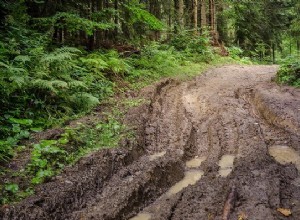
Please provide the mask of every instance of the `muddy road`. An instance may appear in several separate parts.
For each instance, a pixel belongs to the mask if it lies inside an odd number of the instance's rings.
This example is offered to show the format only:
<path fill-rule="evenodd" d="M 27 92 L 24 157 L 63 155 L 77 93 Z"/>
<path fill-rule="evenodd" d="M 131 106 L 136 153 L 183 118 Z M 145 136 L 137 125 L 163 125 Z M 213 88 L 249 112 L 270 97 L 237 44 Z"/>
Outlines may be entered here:
<path fill-rule="evenodd" d="M 184 82 L 168 79 L 146 88 L 140 92 L 140 96 L 150 101 L 128 112 L 126 120 L 135 130 L 138 137 L 136 142 L 124 140 L 119 149 L 104 150 L 84 158 L 73 167 L 68 168 L 51 182 L 38 187 L 36 195 L 30 197 L 19 204 L 2 208 L 0 216 L 4 219 L 48 219 L 151 220 L 178 220 L 199 219 L 218 220 L 233 219 L 246 220 L 300 219 L 300 90 L 288 87 L 280 87 L 270 81 L 277 70 L 277 66 L 225 66 L 212 69 L 190 81 Z"/>

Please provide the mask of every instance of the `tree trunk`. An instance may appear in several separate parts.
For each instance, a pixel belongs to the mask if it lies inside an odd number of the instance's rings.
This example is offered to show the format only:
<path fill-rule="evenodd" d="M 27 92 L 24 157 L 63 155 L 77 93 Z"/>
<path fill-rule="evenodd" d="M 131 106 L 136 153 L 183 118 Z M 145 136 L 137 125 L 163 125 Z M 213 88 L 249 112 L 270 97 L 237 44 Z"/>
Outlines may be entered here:
<path fill-rule="evenodd" d="M 156 18 L 160 20 L 161 18 L 161 1 L 159 0 L 153 0 L 151 1 L 150 2 L 150 10 L 149 10 L 151 14 L 153 14 Z M 160 38 L 160 31 L 154 31 L 154 35 L 149 38 L 152 40 L 159 40 Z"/>
<path fill-rule="evenodd" d="M 210 3 L 210 21 L 211 31 L 216 32 L 217 28 L 216 27 L 216 11 L 215 0 L 211 0 L 209 1 Z"/>
<path fill-rule="evenodd" d="M 194 34 L 197 35 L 198 33 L 198 0 L 193 0 L 193 24 Z"/>
<path fill-rule="evenodd" d="M 215 0 L 209 0 L 210 17 L 210 21 L 211 33 L 213 39 L 213 43 L 216 45 L 220 44 L 219 43 L 219 38 L 217 30 L 216 13 L 216 7 Z"/>
<path fill-rule="evenodd" d="M 171 39 L 172 29 L 172 18 L 173 12 L 172 8 L 173 10 L 172 0 L 168 0 L 168 27 L 167 40 L 169 41 Z"/>
<path fill-rule="evenodd" d="M 206 11 L 206 0 L 201 0 L 201 26 L 202 30 L 207 26 L 207 22 Z"/>
<path fill-rule="evenodd" d="M 275 43 L 272 43 L 272 56 L 273 64 L 277 63 L 276 62 L 275 52 L 276 46 L 275 48 Z"/>
<path fill-rule="evenodd" d="M 184 0 L 178 0 L 178 14 L 177 12 L 179 21 L 179 26 L 180 30 L 183 30 L 184 28 Z"/>
<path fill-rule="evenodd" d="M 114 30 L 115 34 L 115 40 L 117 39 L 118 33 L 118 27 L 119 19 L 118 15 L 119 17 L 118 13 L 116 13 L 114 20 L 114 22 L 116 26 Z M 119 5 L 118 0 L 114 0 L 114 8 L 116 11 L 117 12 L 118 10 L 118 3 Z"/>

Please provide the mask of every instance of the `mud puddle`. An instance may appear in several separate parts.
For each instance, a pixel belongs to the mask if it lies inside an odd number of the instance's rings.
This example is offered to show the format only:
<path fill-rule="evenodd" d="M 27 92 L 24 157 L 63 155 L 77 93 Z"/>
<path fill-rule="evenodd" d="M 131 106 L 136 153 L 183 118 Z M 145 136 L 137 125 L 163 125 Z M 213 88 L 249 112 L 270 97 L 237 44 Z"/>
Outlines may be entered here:
<path fill-rule="evenodd" d="M 149 156 L 149 160 L 152 161 L 156 160 L 164 156 L 165 156 L 166 152 L 167 151 L 164 151 L 157 153 Z"/>
<path fill-rule="evenodd" d="M 139 214 L 136 216 L 130 219 L 131 220 L 151 220 L 151 215 L 147 213 L 143 213 Z"/>
<path fill-rule="evenodd" d="M 200 180 L 204 173 L 203 171 L 196 170 L 186 171 L 184 179 L 177 183 L 172 187 L 170 189 L 167 193 L 167 195 L 171 196 L 181 191 L 185 188 L 190 185 L 192 185 L 196 184 L 197 181 Z"/>
<path fill-rule="evenodd" d="M 202 163 L 203 162 L 206 160 L 206 157 L 196 157 L 186 162 L 186 167 L 189 168 L 196 168 L 200 167 L 200 166 Z"/>
<path fill-rule="evenodd" d="M 281 164 L 284 164 L 293 163 L 300 172 L 300 157 L 299 153 L 292 148 L 287 146 L 278 145 L 274 145 L 269 148 L 269 153 L 275 160 Z"/>
<path fill-rule="evenodd" d="M 157 200 L 158 202 L 158 207 L 159 205 L 159 200 L 163 201 L 167 200 L 181 191 L 186 187 L 194 185 L 200 180 L 204 173 L 202 170 L 198 170 L 192 169 L 185 172 L 184 178 L 171 187 L 170 189 Z M 186 162 L 186 169 L 195 168 L 196 168 L 200 167 L 201 163 L 205 161 L 207 157 L 196 157 Z M 129 220 L 151 220 L 152 218 L 152 214 L 143 211 L 139 213 L 139 214 Z M 146 207 L 146 209 L 148 208 L 150 207 Z"/>
<path fill-rule="evenodd" d="M 235 157 L 234 155 L 223 155 L 220 160 L 218 165 L 219 165 L 220 168 L 218 174 L 222 177 L 226 177 L 232 172 L 233 166 L 234 161 Z"/>
<path fill-rule="evenodd" d="M 186 170 L 184 178 L 169 189 L 166 194 L 167 196 L 171 196 L 176 194 L 181 191 L 185 188 L 191 185 L 194 185 L 200 180 L 204 173 L 202 170 L 194 169 L 192 169 L 187 171 Z M 201 165 L 206 159 L 206 157 L 200 157 L 196 156 L 196 157 L 186 162 L 186 169 L 195 168 L 199 168 Z"/>

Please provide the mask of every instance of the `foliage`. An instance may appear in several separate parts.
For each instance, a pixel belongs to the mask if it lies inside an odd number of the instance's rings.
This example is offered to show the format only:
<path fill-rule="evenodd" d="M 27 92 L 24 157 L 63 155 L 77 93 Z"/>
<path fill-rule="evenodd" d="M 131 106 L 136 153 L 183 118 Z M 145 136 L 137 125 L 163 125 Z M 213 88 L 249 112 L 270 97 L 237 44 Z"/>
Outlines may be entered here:
<path fill-rule="evenodd" d="M 238 2 L 230 0 L 225 0 L 222 10 L 219 17 L 219 23 L 222 40 L 224 40 L 227 45 L 229 44 L 243 48 L 243 55 L 259 61 L 271 61 L 270 57 L 274 55 L 273 52 L 279 49 L 279 53 L 282 49 L 282 41 L 284 40 L 286 32 L 290 31 L 292 20 L 297 16 L 297 12 L 295 12 L 296 1 L 240 1 Z M 274 56 L 272 61 L 276 61 Z"/>
<path fill-rule="evenodd" d="M 280 69 L 277 74 L 277 82 L 279 83 L 286 84 L 298 87 L 300 87 L 300 59 L 298 58 L 290 57 L 285 60 L 283 65 L 280 68 Z"/>
<path fill-rule="evenodd" d="M 99 149 L 115 147 L 123 136 L 129 138 L 133 134 L 124 131 L 129 128 L 127 128 L 119 122 L 117 118 L 120 113 L 112 115 L 108 114 L 103 121 L 98 119 L 94 121 L 92 125 L 90 125 L 79 123 L 76 127 L 66 128 L 64 132 L 58 140 L 42 140 L 38 143 L 33 145 L 30 160 L 26 167 L 18 173 L 15 173 L 16 176 L 23 176 L 22 187 L 15 183 L 7 183 L 1 186 L 0 187 L 0 204 L 4 204 L 21 199 L 33 193 L 32 189 L 35 185 L 49 180 L 53 176 L 61 172 L 62 169 L 67 165 L 75 163 L 81 157 L 88 153 Z"/>
<path fill-rule="evenodd" d="M 0 126 L 1 132 L 2 134 L 3 132 L 3 138 L 0 142 L 0 161 L 6 161 L 13 156 L 13 147 L 16 147 L 18 143 L 20 140 L 28 138 L 31 131 L 37 131 L 40 129 L 31 127 L 33 121 L 29 119 L 18 119 L 10 117 L 8 116 L 10 115 L 5 115 L 4 119 L 0 120 L 2 122 L 6 121 L 9 125 L 8 127 L 2 126 Z M 9 135 L 5 140 L 5 134 L 9 134 Z"/>
<path fill-rule="evenodd" d="M 241 48 L 234 46 L 230 47 L 228 47 L 227 50 L 232 58 L 234 59 L 238 59 L 242 57 L 243 51 Z"/>
<path fill-rule="evenodd" d="M 46 27 L 49 29 L 60 28 L 64 28 L 70 32 L 71 33 L 75 33 L 80 30 L 80 31 L 84 31 L 87 35 L 91 35 L 97 30 L 107 30 L 115 28 L 115 24 L 111 23 L 106 23 L 95 21 L 85 18 L 80 17 L 78 14 L 71 13 L 65 12 L 59 12 L 54 15 L 55 16 L 49 17 L 36 19 L 37 24 L 41 26 Z"/>
<path fill-rule="evenodd" d="M 143 9 L 143 6 L 135 1 L 132 1 L 127 4 L 124 4 L 124 7 L 128 10 L 130 15 L 130 19 L 128 23 L 128 25 L 133 25 L 137 23 L 141 23 L 144 25 L 148 26 L 150 29 L 151 30 L 162 30 L 164 26 L 165 25 L 152 14 L 147 11 L 148 10 Z"/>
<path fill-rule="evenodd" d="M 63 142 L 60 139 L 59 141 L 53 140 L 42 140 L 39 144 L 35 144 L 31 153 L 31 158 L 30 163 L 29 163 L 27 168 L 29 173 L 33 175 L 34 176 L 31 181 L 32 184 L 37 184 L 43 182 L 45 179 L 50 177 L 54 175 L 55 173 L 63 168 L 67 157 L 66 151 L 58 147 L 59 142 Z"/>
<path fill-rule="evenodd" d="M 19 186 L 17 184 L 13 183 L 8 183 L 3 186 L 5 187 L 0 188 L 1 192 L 2 191 L 1 195 L 2 193 L 2 198 L 0 199 L 0 203 L 5 204 L 8 202 L 9 202 L 9 197 L 15 195 L 19 190 Z"/>
<path fill-rule="evenodd" d="M 0 200 L 0 204 L 7 204 L 13 202 L 18 201 L 27 197 L 28 196 L 33 194 L 33 190 L 31 188 L 27 188 L 27 189 L 23 191 L 21 190 L 19 185 L 15 183 L 6 183 L 6 184 L 2 186 L 0 184 L 0 193 L 1 195 Z"/>
<path fill-rule="evenodd" d="M 208 51 L 210 43 L 210 39 L 208 33 L 208 32 L 203 33 L 201 36 L 195 35 L 190 31 L 182 31 L 182 32 L 176 35 L 171 39 L 170 44 L 170 45 L 174 46 L 177 50 L 184 51 L 188 51 L 193 53 L 206 54 Z"/>

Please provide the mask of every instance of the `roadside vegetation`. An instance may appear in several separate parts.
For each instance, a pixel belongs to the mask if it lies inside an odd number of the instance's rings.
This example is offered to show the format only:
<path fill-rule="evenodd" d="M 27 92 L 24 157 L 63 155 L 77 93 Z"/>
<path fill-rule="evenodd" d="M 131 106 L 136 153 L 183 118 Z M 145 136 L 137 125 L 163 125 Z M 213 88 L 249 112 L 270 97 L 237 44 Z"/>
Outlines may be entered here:
<path fill-rule="evenodd" d="M 281 66 L 280 69 L 277 74 L 277 79 L 276 79 L 279 84 L 291 85 L 296 87 L 300 88 L 300 58 L 298 57 L 292 57 L 284 62 Z"/>
<path fill-rule="evenodd" d="M 126 108 L 138 105 L 145 100 L 126 99 L 123 95 L 128 91 L 135 91 L 163 77 L 175 77 L 185 79 L 200 73 L 212 65 L 231 63 L 239 63 L 250 64 L 254 62 L 275 63 L 275 51 L 279 52 L 278 56 L 284 58 L 299 52 L 299 19 L 294 2 L 266 4 L 261 1 L 253 7 L 249 7 L 250 3 L 225 1 L 219 5 L 215 5 L 214 1 L 202 1 L 201 5 L 194 1 L 144 1 L 86 1 L 47 1 L 15 0 L 13 1 L 0 1 L 0 119 L 0 204 L 6 204 L 17 201 L 33 193 L 35 185 L 48 181 L 54 176 L 60 173 L 65 166 L 72 165 L 82 157 L 93 151 L 117 146 L 121 138 L 134 138 L 134 134 L 121 122 Z M 299 86 L 299 57 L 292 61 L 286 60 L 278 75 L 278 82 Z M 38 136 L 49 129 L 63 129 L 57 136 L 43 139 Z M 283 35 L 278 33 L 280 29 L 291 31 L 292 35 Z M 262 19 L 245 22 L 248 15 Z M 83 117 L 92 118 L 92 122 L 76 120 Z M 266 25 L 262 31 L 256 28 L 258 23 Z M 290 52 L 280 48 L 286 48 L 285 44 L 291 47 Z M 265 20 L 269 15 L 275 19 Z"/>

